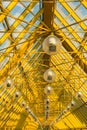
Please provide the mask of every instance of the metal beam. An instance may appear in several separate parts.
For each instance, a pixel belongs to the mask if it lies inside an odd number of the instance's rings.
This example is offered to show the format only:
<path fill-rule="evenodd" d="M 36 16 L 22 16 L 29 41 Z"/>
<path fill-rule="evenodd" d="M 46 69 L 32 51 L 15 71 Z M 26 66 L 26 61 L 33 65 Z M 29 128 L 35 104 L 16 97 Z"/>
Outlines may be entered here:
<path fill-rule="evenodd" d="M 84 62 L 83 64 L 82 58 L 81 60 L 80 57 L 77 55 L 78 54 L 74 52 L 74 53 L 71 54 L 71 55 L 79 65 L 84 71 L 86 74 L 87 72 L 87 66 Z M 62 44 L 67 51 L 69 52 L 73 52 L 74 50 L 68 45 L 66 41 L 65 40 Z M 78 62 L 79 60 L 79 64 Z M 77 59 L 78 59 L 78 60 L 77 61 Z"/>
<path fill-rule="evenodd" d="M 54 12 L 55 0 L 53 0 L 51 3 L 50 0 L 47 1 L 49 2 L 44 2 L 47 0 L 42 0 L 42 4 L 44 9 L 43 16 L 43 21 L 52 31 L 53 29 L 53 24 L 54 16 Z M 47 65 L 49 68 L 50 56 L 46 54 L 44 54 L 43 59 L 45 59 L 44 63 L 43 64 Z M 45 34 L 47 35 L 45 37 L 48 35 L 50 34 Z"/>
<path fill-rule="evenodd" d="M 27 117 L 28 117 L 28 114 L 24 112 L 22 114 L 21 112 L 20 118 L 16 126 L 15 130 L 20 130 L 18 129 L 22 130 L 23 127 Z"/>
<path fill-rule="evenodd" d="M 50 30 L 54 30 L 53 29 L 53 25 L 54 15 L 54 10 L 55 0 L 51 0 L 53 1 L 51 3 L 50 0 L 49 0 L 46 2 L 45 3 L 46 0 L 42 0 L 42 5 L 44 10 L 43 11 L 43 20 L 44 24 L 46 24 Z M 46 65 L 46 69 L 45 66 L 43 69 L 44 71 L 48 69 L 49 69 L 50 63 L 50 55 L 46 54 L 45 55 L 44 53 L 43 57 L 42 61 L 43 59 L 43 64 Z M 44 36 L 44 40 L 46 36 L 47 38 L 47 36 L 51 34 L 50 33 L 46 33 L 46 35 Z M 46 98 L 46 95 L 44 95 L 43 99 Z M 43 129 L 46 130 L 48 130 L 48 128 Z M 51 32 L 52 32 L 53 31 L 51 31 Z M 46 85 L 46 84 L 45 83 L 45 85 Z M 45 86 L 44 85 L 44 87 L 45 87 Z M 45 115 L 45 112 L 44 113 Z"/>
<path fill-rule="evenodd" d="M 77 49 L 76 50 L 74 50 L 75 48 L 73 48 L 73 45 L 71 45 L 71 43 L 70 43 L 70 46 L 69 43 L 67 42 L 67 39 L 62 42 L 63 47 L 70 53 L 71 56 L 73 57 L 76 63 L 78 63 L 78 65 L 84 70 L 85 73 L 87 73 L 87 64 L 81 59 L 81 56 L 78 55 L 79 52 Z M 63 39 L 63 36 L 61 36 L 58 33 L 55 34 L 61 39 Z M 87 34 L 85 33 L 84 39 L 82 40 L 83 42 L 86 39 L 87 36 Z M 71 52 L 73 52 L 71 53 Z M 55 26 L 56 27 L 56 26 Z M 78 53 L 77 53 L 78 52 Z M 79 62 L 78 62 L 79 61 Z"/>
<path fill-rule="evenodd" d="M 50 4 L 50 0 L 47 1 L 49 2 L 45 3 L 45 0 L 43 0 L 44 14 L 43 18 L 44 16 L 44 22 L 51 30 L 53 28 L 53 24 L 54 16 L 54 12 L 55 0 L 53 0 Z"/>

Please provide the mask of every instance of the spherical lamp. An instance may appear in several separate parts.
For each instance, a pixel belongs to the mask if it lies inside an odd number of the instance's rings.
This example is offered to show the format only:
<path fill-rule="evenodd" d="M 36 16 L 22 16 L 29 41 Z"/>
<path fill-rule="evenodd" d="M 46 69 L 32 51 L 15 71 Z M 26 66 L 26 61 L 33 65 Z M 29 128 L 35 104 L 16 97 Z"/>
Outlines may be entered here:
<path fill-rule="evenodd" d="M 23 101 L 21 105 L 24 107 L 25 107 L 26 103 Z"/>
<path fill-rule="evenodd" d="M 15 98 L 17 98 L 21 95 L 20 94 L 17 90 L 15 93 Z"/>
<path fill-rule="evenodd" d="M 52 91 L 52 87 L 49 85 L 47 85 L 44 90 L 44 92 L 46 95 L 50 95 Z"/>
<path fill-rule="evenodd" d="M 71 107 L 75 106 L 75 101 L 71 101 Z"/>
<path fill-rule="evenodd" d="M 12 86 L 12 81 L 10 77 L 8 77 L 6 81 L 6 87 L 8 88 Z"/>
<path fill-rule="evenodd" d="M 48 98 L 45 99 L 45 104 L 48 105 L 50 101 L 50 99 Z"/>
<path fill-rule="evenodd" d="M 45 72 L 43 76 L 45 81 L 49 83 L 51 83 L 55 81 L 56 75 L 54 71 L 52 70 L 49 70 L 45 71 Z"/>
<path fill-rule="evenodd" d="M 64 110 L 63 113 L 64 114 L 68 111 L 66 110 Z"/>
<path fill-rule="evenodd" d="M 71 107 L 69 106 L 71 105 L 67 106 L 67 110 L 70 110 Z"/>
<path fill-rule="evenodd" d="M 82 94 L 79 90 L 76 95 L 77 98 L 81 98 L 82 96 Z"/>
<path fill-rule="evenodd" d="M 56 55 L 59 51 L 61 47 L 61 42 L 59 38 L 57 36 L 53 35 L 49 35 L 43 42 L 42 46 L 45 53 L 47 53 L 49 55 Z"/>
<path fill-rule="evenodd" d="M 26 106 L 25 109 L 27 112 L 29 110 L 29 106 Z"/>

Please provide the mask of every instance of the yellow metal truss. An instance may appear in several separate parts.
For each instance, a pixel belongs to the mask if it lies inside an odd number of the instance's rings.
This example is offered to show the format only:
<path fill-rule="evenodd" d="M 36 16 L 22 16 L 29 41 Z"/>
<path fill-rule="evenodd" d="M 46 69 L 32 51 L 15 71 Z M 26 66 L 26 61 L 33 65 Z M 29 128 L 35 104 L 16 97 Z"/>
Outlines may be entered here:
<path fill-rule="evenodd" d="M 0 3 L 0 129 L 3 130 L 9 129 L 16 130 L 43 130 L 47 129 L 54 130 L 67 130 L 74 129 L 78 130 L 82 129 L 87 130 L 87 68 L 87 1 L 85 0 L 38 0 L 16 0 L 12 1 L 8 0 L 1 0 Z M 60 52 L 56 55 L 52 56 L 48 56 L 43 52 L 42 47 L 42 43 L 45 37 L 53 33 L 61 40 L 62 46 Z M 45 114 L 45 100 L 47 97 L 44 92 L 44 87 L 48 84 L 43 80 L 43 75 L 44 71 L 49 68 L 52 69 L 56 74 L 56 80 L 51 85 L 53 88 L 51 95 L 47 96 L 50 100 L 50 110 L 48 119 L 46 119 Z M 10 87 L 7 87 L 7 81 L 9 78 L 12 82 Z M 73 100 L 75 102 L 74 106 L 68 109 L 68 107 Z M 76 97 L 79 91 L 82 94 L 80 98 Z M 19 94 L 18 96 L 15 94 Z"/>

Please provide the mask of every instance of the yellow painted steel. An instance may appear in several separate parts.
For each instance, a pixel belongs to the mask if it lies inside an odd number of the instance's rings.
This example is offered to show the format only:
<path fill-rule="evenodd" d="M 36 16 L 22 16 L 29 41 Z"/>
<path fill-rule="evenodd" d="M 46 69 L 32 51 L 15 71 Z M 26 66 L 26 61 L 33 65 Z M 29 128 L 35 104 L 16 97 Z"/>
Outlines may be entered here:
<path fill-rule="evenodd" d="M 85 60 L 85 58 L 82 58 L 82 56 L 81 56 L 81 52 L 79 52 L 76 48 L 71 42 L 69 39 L 65 37 L 64 33 L 62 31 L 57 31 L 60 32 L 60 36 L 63 36 L 63 38 L 70 46 L 73 49 L 73 52 L 71 52 L 71 55 L 72 53 L 76 53 L 80 57 L 80 59 L 82 59 L 82 61 L 83 63 L 87 64 L 87 61 Z M 57 27 L 56 25 L 54 25 L 56 29 Z M 76 36 L 73 32 L 74 36 Z M 76 37 L 78 39 L 78 37 Z M 59 15 L 59 14 L 57 13 Z M 62 20 L 64 20 L 62 19 Z M 82 42 L 80 41 L 80 42 Z M 63 23 L 64 23 L 64 22 Z M 72 29 L 71 29 L 72 30 Z M 81 40 L 81 39 L 80 39 Z M 77 40 L 78 41 L 78 40 Z M 86 47 L 86 46 L 85 47 Z"/>
<path fill-rule="evenodd" d="M 21 19 L 21 21 L 20 20 L 16 20 L 12 26 L 11 27 L 9 31 L 6 32 L 8 33 L 5 33 L 0 42 L 2 44 L 6 39 L 6 38 L 10 37 L 9 36 L 13 31 L 21 22 L 24 18 L 28 13 L 28 11 L 26 9 L 23 13 L 23 15 L 22 13 L 20 17 L 19 15 L 19 19 Z M 32 8 L 34 5 L 34 3 L 32 3 L 31 6 L 30 6 L 26 8 L 32 9 Z M 6 9 L 5 12 L 9 12 L 10 11 Z M 14 3 L 15 3 L 15 2 L 14 1 Z M 30 25 L 29 24 L 29 26 L 30 26 Z M 23 32 L 23 34 L 24 34 L 24 33 Z M 21 39 L 21 36 L 20 37 Z M 23 37 L 23 36 L 22 35 L 22 37 Z"/>
<path fill-rule="evenodd" d="M 8 12 L 6 13 L 8 13 L 15 7 L 18 2 L 18 0 L 14 1 L 16 2 L 11 2 L 8 6 L 7 8 Z M 0 17 L 0 22 L 2 22 L 6 16 L 6 15 L 1 14 Z M 1 3 L 0 5 L 2 6 Z"/>
<path fill-rule="evenodd" d="M 73 8 L 70 8 L 68 4 L 66 2 L 62 2 L 61 1 L 61 0 L 58 1 L 61 2 L 61 3 L 61 6 L 62 4 L 64 8 L 69 12 L 70 16 L 72 16 L 75 20 L 77 22 L 81 21 L 80 20 L 79 16 L 71 9 Z M 83 21 L 83 23 L 79 23 L 79 24 L 84 30 L 87 29 L 87 27 L 84 23 Z M 86 5 L 87 2 L 82 2 Z"/>
<path fill-rule="evenodd" d="M 83 4 L 86 9 L 87 7 L 87 1 L 85 0 L 83 0 L 82 3 Z"/>
<path fill-rule="evenodd" d="M 77 128 L 78 129 L 82 128 L 86 128 L 86 125 L 84 123 L 80 122 L 80 120 L 75 116 L 71 114 L 68 116 L 67 116 L 63 119 L 59 120 L 59 122 L 54 124 L 54 126 L 52 127 L 56 128 L 61 129 L 62 126 L 62 129 L 72 129 Z"/>
<path fill-rule="evenodd" d="M 6 74 L 9 75 L 11 71 L 12 71 L 11 68 L 13 69 L 17 63 L 17 62 L 20 62 L 26 51 L 28 52 L 28 50 L 30 50 L 30 48 L 32 47 L 32 44 L 33 44 L 37 37 L 34 38 L 34 36 L 30 36 L 30 38 L 29 39 L 30 41 L 29 42 L 27 41 L 27 42 L 25 42 L 22 45 L 19 51 L 17 51 L 17 53 L 14 53 L 14 56 L 12 58 L 11 57 L 9 63 L 6 64 L 6 66 L 0 72 L 1 73 L 1 78 L 2 79 L 0 83 L 3 82 L 4 78 L 6 77 Z M 12 47 L 8 49 L 8 52 L 10 52 L 10 50 L 12 50 L 13 47 Z M 9 69 L 10 68 L 10 70 L 8 74 L 6 70 L 7 70 L 7 67 Z M 4 54 L 3 57 L 0 58 L 4 58 L 5 56 Z M 13 58 L 16 60 L 13 62 Z M 24 33 L 21 34 L 24 35 Z M 14 44 L 16 43 L 16 40 Z M 26 47 L 29 46 L 29 48 Z M 7 51 L 6 54 L 8 54 Z M 18 56 L 20 56 L 20 58 Z M 36 31 L 37 31 L 37 28 Z M 20 52 L 22 52 L 20 53 Z M 10 67 L 10 66 L 12 66 Z M 5 75 L 5 77 L 4 76 Z M 20 36 L 19 36 L 20 37 Z"/>
<path fill-rule="evenodd" d="M 78 39 L 80 43 L 81 42 L 81 38 L 77 35 L 71 27 L 66 28 L 68 29 L 70 33 L 74 36 L 74 39 L 75 37 L 78 42 Z M 63 26 L 68 26 L 68 24 L 60 14 L 55 10 L 55 15 L 59 18 L 57 19 L 61 19 L 59 20 L 65 25 Z M 85 30 L 87 28 L 85 25 Z M 82 44 L 81 43 L 81 45 L 82 45 Z M 86 49 L 86 48 L 85 47 L 85 49 Z"/>
<path fill-rule="evenodd" d="M 5 9 L 1 1 L 0 5 L 3 9 L 3 12 L 0 12 L 0 22 L 6 30 L 4 31 L 0 31 L 0 33 L 5 33 L 0 38 L 1 51 L 0 52 L 0 111 L 0 129 L 30 130 L 42 130 L 43 127 L 45 130 L 48 125 L 51 130 L 55 130 L 59 129 L 61 130 L 78 129 L 82 128 L 87 129 L 87 109 L 86 111 L 87 105 L 86 106 L 87 98 L 87 75 L 84 71 L 84 64 L 81 69 L 78 63 L 80 62 L 87 65 L 86 57 L 84 57 L 83 49 L 87 52 L 86 38 L 83 43 L 83 39 L 77 34 L 77 30 L 79 33 L 78 26 L 82 27 L 81 28 L 85 34 L 87 28 L 85 23 L 80 21 L 82 20 L 68 4 L 69 1 L 60 1 L 62 0 L 54 1 L 43 1 L 44 4 L 49 3 L 49 7 L 47 10 L 47 6 L 40 5 L 43 3 L 38 1 L 29 1 L 30 4 L 27 5 L 28 1 L 20 1 L 16 0 L 13 2 L 11 1 Z M 64 40 L 73 51 L 68 53 L 62 45 L 60 52 L 56 55 L 50 57 L 49 62 L 49 68 L 53 70 L 56 74 L 56 80 L 51 85 L 53 89 L 51 95 L 47 96 L 44 92 L 44 87 L 48 84 L 43 80 L 43 75 L 44 71 L 48 68 L 48 65 L 44 64 L 45 59 L 43 59 L 45 53 L 42 49 L 42 43 L 45 37 L 54 32 L 59 38 L 63 44 Z M 66 9 L 69 14 L 66 18 L 56 9 L 56 6 L 52 7 L 52 12 L 46 12 L 51 6 L 58 2 Z M 10 13 L 17 5 L 19 3 L 25 8 L 22 14 L 17 18 Z M 45 101 L 46 97 L 50 99 L 49 116 L 46 121 L 45 110 L 46 110 Z M 7 16 L 11 17 L 15 20 L 13 24 L 9 26 L 7 31 L 5 27 L 5 23 L 8 26 L 5 21 Z M 74 29 L 70 26 L 67 20 L 71 15 L 77 23 L 77 27 Z M 23 26 L 24 29 L 14 33 L 20 33 L 15 39 L 12 35 L 19 25 Z M 24 19 L 29 13 L 33 15 L 33 19 L 29 22 L 24 20 Z M 12 80 L 12 84 L 10 88 L 7 88 L 7 83 L 6 79 L 10 77 Z M 68 111 L 67 108 L 74 99 L 76 105 L 72 107 Z M 79 40 L 79 47 L 83 47 L 80 49 L 72 43 L 73 39 L 78 42 Z M 5 51 L 5 42 L 8 38 L 11 42 Z M 81 1 L 80 3 L 82 7 L 86 8 L 86 1 Z M 27 112 L 26 106 L 28 106 L 34 115 Z M 74 53 L 78 55 L 79 59 L 71 57 Z M 63 24 L 66 30 L 65 32 L 59 27 Z M 50 15 L 49 23 L 46 19 L 47 14 L 51 14 Z M 77 96 L 79 90 L 82 94 L 79 99 Z M 55 16 L 59 22 L 60 23 L 55 23 Z M 5 57 L 9 57 L 8 61 L 6 64 Z M 15 96 L 16 92 L 20 92 L 18 97 Z M 57 119 L 61 113 L 64 113 L 59 119 Z M 73 38 L 69 38 L 69 34 L 72 34 Z M 35 15 L 35 9 L 36 11 L 38 7 L 39 9 Z M 25 102 L 25 106 L 21 106 L 23 102 Z M 22 23 L 22 22 L 26 24 L 25 28 Z M 28 33 L 31 36 L 25 37 Z M 68 36 L 64 34 L 68 32 Z M 52 23 L 52 26 L 47 24 Z M 64 110 L 67 110 L 65 114 L 64 111 Z M 43 20 L 45 16 L 45 21 Z M 23 42 L 20 40 L 25 40 Z M 36 23 L 40 22 L 40 24 Z M 11 56 L 10 54 L 14 54 Z M 16 48 L 19 47 L 19 49 Z"/>

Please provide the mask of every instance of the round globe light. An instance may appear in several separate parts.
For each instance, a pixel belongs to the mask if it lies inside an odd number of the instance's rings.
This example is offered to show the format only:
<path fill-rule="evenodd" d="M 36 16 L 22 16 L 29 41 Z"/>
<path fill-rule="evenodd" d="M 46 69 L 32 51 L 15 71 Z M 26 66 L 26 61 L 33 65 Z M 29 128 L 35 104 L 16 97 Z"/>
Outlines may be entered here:
<path fill-rule="evenodd" d="M 21 105 L 22 105 L 23 107 L 27 104 L 23 101 Z"/>
<path fill-rule="evenodd" d="M 44 52 L 48 54 L 49 55 L 56 55 L 59 51 L 61 47 L 61 42 L 59 38 L 54 35 L 49 35 L 48 38 L 47 36 L 45 40 L 44 40 L 42 45 Z"/>
<path fill-rule="evenodd" d="M 15 92 L 15 98 L 17 98 L 21 95 L 20 94 L 17 90 L 17 92 Z"/>
<path fill-rule="evenodd" d="M 77 98 L 81 98 L 82 97 L 82 93 L 80 91 L 78 92 L 77 92 L 76 96 Z"/>
<path fill-rule="evenodd" d="M 71 105 L 67 106 L 67 110 L 70 110 L 71 107 L 69 106 Z"/>
<path fill-rule="evenodd" d="M 56 76 L 55 72 L 51 70 L 47 70 L 47 72 L 46 70 L 43 76 L 45 81 L 49 83 L 51 83 L 55 81 Z"/>
<path fill-rule="evenodd" d="M 71 107 L 75 106 L 75 101 L 71 101 Z"/>
<path fill-rule="evenodd" d="M 50 101 L 50 99 L 48 98 L 45 99 L 45 104 L 48 105 Z"/>
<path fill-rule="evenodd" d="M 26 106 L 25 109 L 27 112 L 29 110 L 29 106 Z"/>
<path fill-rule="evenodd" d="M 8 87 L 8 88 L 12 86 L 12 80 L 9 78 L 7 78 L 6 83 L 6 87 Z"/>
<path fill-rule="evenodd" d="M 66 110 L 64 110 L 63 113 L 64 114 L 68 111 Z"/>
<path fill-rule="evenodd" d="M 44 90 L 44 92 L 46 95 L 50 95 L 52 91 L 52 90 L 51 86 L 47 85 Z"/>

